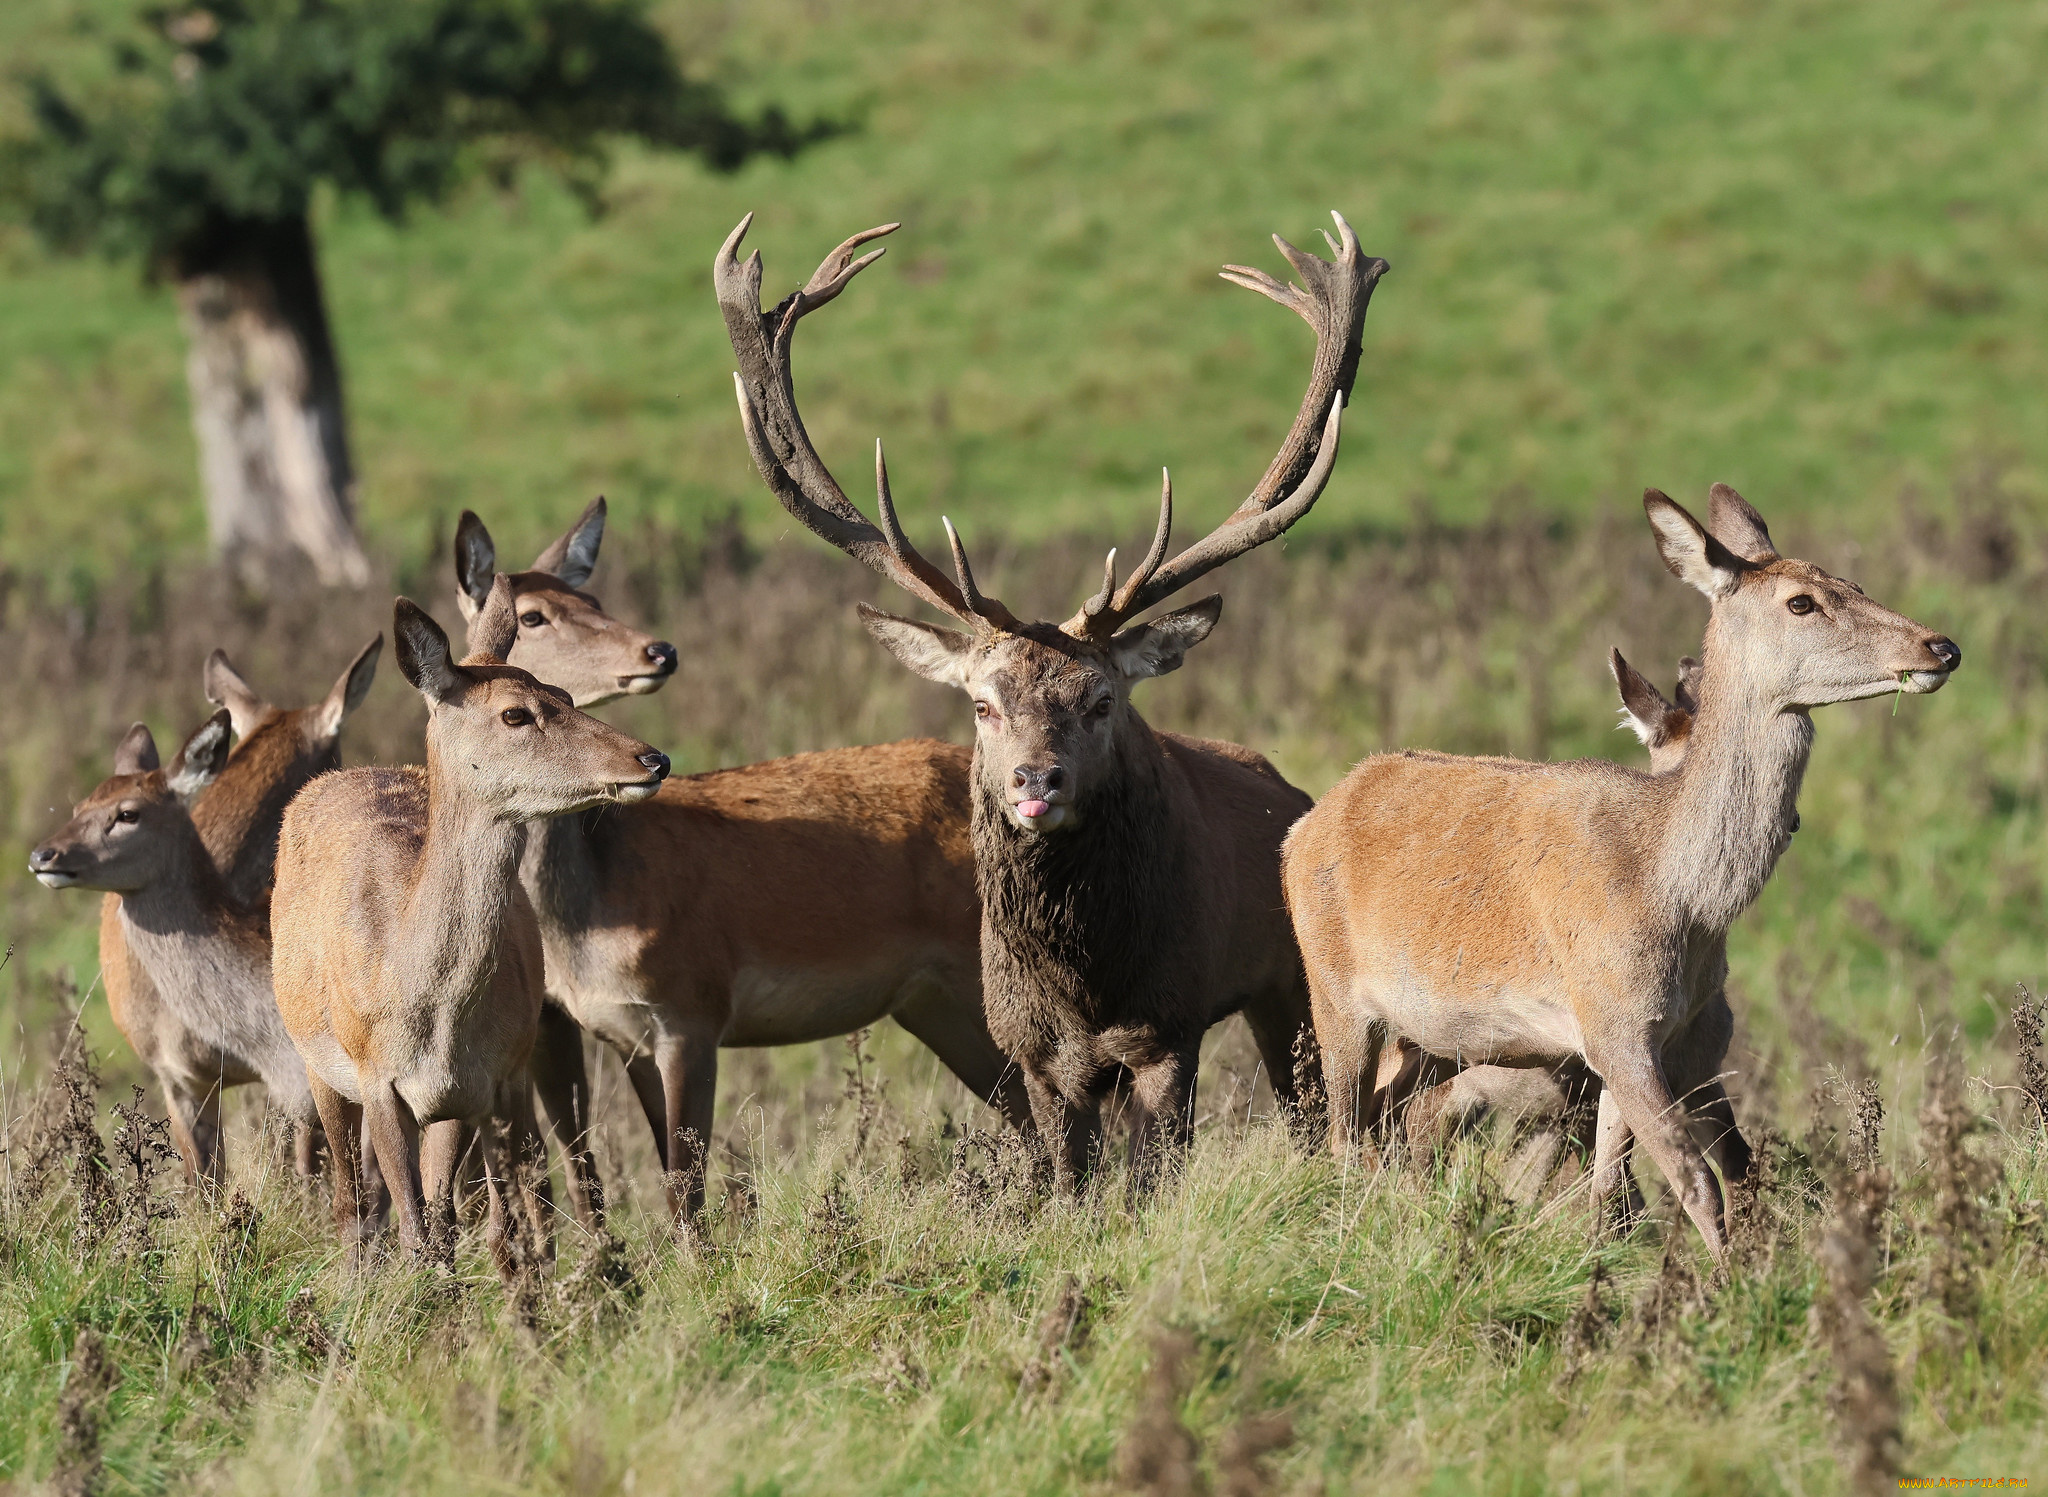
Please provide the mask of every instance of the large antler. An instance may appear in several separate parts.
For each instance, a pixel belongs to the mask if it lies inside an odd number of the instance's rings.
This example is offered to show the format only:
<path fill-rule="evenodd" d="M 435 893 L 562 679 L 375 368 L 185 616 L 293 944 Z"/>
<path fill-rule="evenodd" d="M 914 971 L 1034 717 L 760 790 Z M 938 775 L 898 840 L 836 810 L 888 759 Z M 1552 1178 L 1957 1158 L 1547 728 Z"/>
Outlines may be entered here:
<path fill-rule="evenodd" d="M 1284 532 L 1311 509 L 1328 481 L 1338 450 L 1341 413 L 1354 383 L 1361 350 L 1362 325 L 1374 287 L 1390 267 L 1384 259 L 1363 256 L 1354 232 L 1341 215 L 1332 212 L 1340 237 L 1326 235 L 1335 263 L 1299 250 L 1275 234 L 1274 241 L 1300 278 L 1302 285 L 1285 284 L 1256 269 L 1229 264 L 1220 275 L 1296 311 L 1316 332 L 1316 349 L 1309 384 L 1291 431 L 1256 488 L 1218 529 L 1166 562 L 1172 517 L 1171 482 L 1164 480 L 1158 527 L 1146 557 L 1120 588 L 1116 582 L 1114 549 L 1107 556 L 1104 585 L 1062 629 L 1076 638 L 1105 638 L 1130 618 L 1212 570 Z"/>
<path fill-rule="evenodd" d="M 818 456 L 805 429 L 794 399 L 790 355 L 795 327 L 804 315 L 834 299 L 858 273 L 885 253 L 881 248 L 855 258 L 859 247 L 900 227 L 894 222 L 853 235 L 827 256 L 805 286 L 765 313 L 761 308 L 762 258 L 757 250 L 740 262 L 736 253 L 752 221 L 749 213 L 726 240 L 714 262 L 714 286 L 740 368 L 734 379 L 747 440 L 760 474 L 786 510 L 804 526 L 936 608 L 981 631 L 1015 628 L 1017 621 L 1001 603 L 978 592 L 957 535 L 946 525 L 958 576 L 957 584 L 921 555 L 904 535 L 895 513 L 880 442 L 875 446 L 879 528 L 853 505 Z"/>

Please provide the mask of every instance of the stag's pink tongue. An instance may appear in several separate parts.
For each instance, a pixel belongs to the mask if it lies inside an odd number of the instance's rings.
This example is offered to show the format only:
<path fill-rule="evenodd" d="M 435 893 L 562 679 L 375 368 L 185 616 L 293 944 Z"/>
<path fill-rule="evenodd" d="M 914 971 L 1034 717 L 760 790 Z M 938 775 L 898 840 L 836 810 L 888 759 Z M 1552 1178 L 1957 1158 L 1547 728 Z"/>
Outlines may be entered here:
<path fill-rule="evenodd" d="M 1016 809 L 1019 815 L 1028 820 L 1035 820 L 1047 814 L 1050 809 L 1049 803 L 1041 798 L 1017 802 Z"/>

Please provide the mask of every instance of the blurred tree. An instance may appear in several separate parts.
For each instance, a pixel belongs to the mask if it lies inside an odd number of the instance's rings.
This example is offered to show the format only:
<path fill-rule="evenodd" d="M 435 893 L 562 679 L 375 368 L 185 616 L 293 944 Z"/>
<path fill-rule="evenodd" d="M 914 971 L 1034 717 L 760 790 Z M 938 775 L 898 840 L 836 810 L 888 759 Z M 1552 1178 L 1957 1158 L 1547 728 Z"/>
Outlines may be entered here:
<path fill-rule="evenodd" d="M 351 521 L 352 479 L 340 373 L 326 313 L 308 210 L 318 184 L 365 196 L 394 221 L 414 202 L 438 202 L 476 168 L 508 180 L 525 160 L 551 166 L 594 211 L 612 136 L 698 152 L 713 167 L 728 170 L 760 150 L 788 155 L 832 126 L 795 127 L 773 107 L 751 122 L 730 112 L 716 88 L 684 79 L 672 50 L 633 0 L 223 0 L 205 7 L 143 9 L 103 52 L 105 67 L 89 78 L 30 77 L 34 132 L 0 147 L 0 187 L 51 246 L 140 256 L 151 273 L 174 281 L 189 341 L 188 382 L 215 547 L 259 583 L 279 554 L 302 552 L 325 581 L 360 582 L 368 573 Z"/>

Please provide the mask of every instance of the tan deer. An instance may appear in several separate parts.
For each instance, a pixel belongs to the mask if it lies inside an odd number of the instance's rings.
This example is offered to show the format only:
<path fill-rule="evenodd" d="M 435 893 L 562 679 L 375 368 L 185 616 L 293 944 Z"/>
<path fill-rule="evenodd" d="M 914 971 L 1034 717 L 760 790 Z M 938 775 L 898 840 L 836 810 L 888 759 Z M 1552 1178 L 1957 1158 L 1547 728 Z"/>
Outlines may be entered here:
<path fill-rule="evenodd" d="M 202 677 L 207 696 L 230 713 L 237 742 L 218 778 L 207 784 L 190 807 L 190 820 L 216 869 L 227 903 L 255 917 L 267 934 L 267 904 L 279 826 L 285 805 L 310 778 L 337 765 L 339 729 L 367 694 L 382 644 L 380 635 L 360 652 L 321 702 L 298 709 L 277 709 L 247 684 L 218 649 L 207 659 Z M 126 937 L 122 896 L 111 892 L 102 900 L 100 930 L 102 972 L 112 1018 L 162 1088 L 174 1139 L 188 1178 L 218 1181 L 225 1175 L 219 1116 L 222 1088 L 263 1080 L 263 1055 L 274 1068 L 284 1034 L 265 980 L 255 1014 L 220 1023 L 216 1003 L 202 997 L 184 1005 L 170 1005 Z M 297 1166 L 305 1174 L 314 1169 L 317 1128 L 303 1082 L 295 1082 L 276 1102 L 300 1123 L 294 1140 Z M 133 730 L 116 754 L 116 777 L 144 774 L 157 768 L 155 746 L 146 729 Z M 236 1050 L 228 1032 L 254 1028 L 261 1037 L 254 1054 Z M 192 991 L 182 975 L 173 986 Z"/>
<path fill-rule="evenodd" d="M 990 1031 L 1021 1068 L 1039 1128 L 1053 1144 L 1056 1176 L 1071 1189 L 1092 1166 L 1103 1100 L 1127 1078 L 1139 1110 L 1133 1162 L 1141 1175 L 1189 1136 L 1199 1044 L 1209 1025 L 1242 1011 L 1282 1102 L 1292 1101 L 1292 1046 L 1307 1014 L 1299 962 L 1282 913 L 1276 854 L 1283 831 L 1310 803 L 1257 754 L 1240 747 L 1153 732 L 1130 703 L 1136 683 L 1174 670 L 1217 623 L 1217 596 L 1137 624 L 1134 616 L 1299 521 L 1319 496 L 1335 464 L 1342 407 L 1356 375 L 1365 308 L 1387 263 L 1366 257 L 1340 216 L 1331 263 L 1275 240 L 1303 282 L 1289 287 L 1255 270 L 1228 266 L 1223 275 L 1298 312 L 1317 335 L 1312 375 L 1292 429 L 1255 490 L 1214 533 L 1167 561 L 1173 496 L 1167 484 L 1151 549 L 1120 586 L 1111 551 L 1102 588 L 1065 625 L 1025 621 L 980 591 L 949 522 L 955 577 L 949 578 L 911 546 L 897 520 L 878 443 L 875 455 L 879 528 L 853 506 L 811 445 L 794 398 L 790 359 L 794 329 L 882 252 L 856 253 L 895 224 L 858 234 L 832 252 L 802 289 L 764 313 L 760 254 L 737 258 L 751 215 L 728 237 L 714 264 L 714 283 L 739 365 L 736 382 L 744 432 L 758 469 L 780 503 L 805 526 L 968 628 L 965 633 L 861 608 L 867 628 L 912 671 L 969 694 L 976 716 L 971 821 L 982 907 L 981 958 Z"/>
<path fill-rule="evenodd" d="M 665 756 L 574 709 L 565 693 L 501 662 L 517 629 L 510 579 L 497 579 L 477 625 L 482 649 L 457 664 L 439 625 L 406 598 L 394 605 L 394 633 L 400 670 L 428 703 L 425 767 L 342 770 L 310 784 L 287 811 L 279 851 L 273 914 L 277 1003 L 311 1078 L 314 1099 L 330 1139 L 352 1139 L 362 1118 L 399 1212 L 401 1241 L 416 1253 L 430 1241 L 425 1202 L 431 1196 L 445 1226 L 462 1122 L 482 1130 L 490 1200 L 489 1242 L 502 1272 L 513 1271 L 506 1182 L 518 1179 L 527 1220 L 546 1227 L 513 1156 L 537 1145 L 526 1068 L 541 1003 L 543 973 L 539 934 L 516 874 L 529 822 L 601 805 L 625 806 L 652 796 L 669 767 Z M 336 1147 L 336 1217 L 345 1234 L 360 1231 L 354 1150 Z M 424 1182 L 418 1130 L 430 1134 Z"/>
<path fill-rule="evenodd" d="M 571 1200 L 588 1220 L 601 1196 L 584 1134 L 588 1115 L 577 1020 L 620 1054 L 647 1116 L 666 1178 L 672 1219 L 686 1221 L 701 1203 L 720 1047 L 807 1044 L 891 1018 L 925 1043 L 969 1089 L 1022 1128 L 1031 1122 L 1022 1083 L 988 1032 L 981 1004 L 978 903 L 968 830 L 968 751 L 946 743 L 917 742 L 839 749 L 664 781 L 655 798 L 623 815 L 608 809 L 555 819 L 532 831 L 521 875 L 541 928 L 550 994 L 533 1060 L 536 1093 L 564 1143 Z M 640 637 L 605 624 L 596 598 L 573 592 L 580 618 L 574 630 L 527 621 L 528 603 L 559 610 L 565 587 L 542 565 L 571 564 L 586 578 L 601 542 L 601 509 L 514 578 L 522 621 L 508 658 L 591 707 L 625 691 L 618 652 L 599 643 L 624 637 L 628 665 Z M 465 515 L 457 546 L 457 572 L 473 604 L 475 580 L 494 554 L 484 526 Z M 549 1029 L 549 1014 L 560 1015 L 567 1037 Z"/>
<path fill-rule="evenodd" d="M 1648 775 L 1597 759 L 1550 765 L 1412 752 L 1366 758 L 1287 837 L 1285 885 L 1307 968 L 1331 1105 L 1334 1147 L 1346 1151 L 1372 1122 L 1378 1099 L 1368 1094 L 1390 1032 L 1437 1056 L 1524 1066 L 1582 1059 L 1603 1079 L 1594 1190 L 1605 1201 L 1623 1184 L 1629 1143 L 1640 1138 L 1716 1256 L 1725 1252 L 1722 1197 L 1701 1142 L 1731 1176 L 1743 1166 L 1729 1142 L 1740 1138 L 1719 1075 L 1727 928 L 1756 897 L 1790 839 L 1817 706 L 1900 692 L 1937 691 L 1961 662 L 1957 646 L 1811 564 L 1778 556 L 1762 519 L 1732 488 L 1714 486 L 1709 530 L 1661 492 L 1648 491 L 1644 505 L 1667 567 L 1710 599 L 1700 696 L 1683 764 L 1666 775 Z"/>
<path fill-rule="evenodd" d="M 1594 1111 L 1600 1085 L 1598 1076 L 1576 1058 L 1553 1067 L 1468 1066 L 1460 1070 L 1402 1040 L 1390 1047 L 1381 1068 L 1382 1116 L 1397 1115 L 1413 1149 L 1425 1155 L 1490 1117 L 1508 1120 L 1524 1135 L 1502 1178 L 1507 1195 L 1525 1205 L 1534 1200 L 1550 1177 L 1567 1143 L 1590 1157 L 1595 1146 Z M 1621 697 L 1623 723 L 1648 750 L 1652 775 L 1668 773 L 1683 761 L 1696 708 L 1701 664 L 1692 657 L 1682 658 L 1675 697 L 1669 700 L 1616 650 L 1610 650 L 1610 668 Z M 1738 1135 L 1729 1147 L 1743 1150 L 1737 1176 L 1748 1174 L 1747 1152 Z M 1633 1216 L 1641 1205 L 1630 1181 L 1631 1199 L 1624 1214 Z M 1718 1073 L 1722 1055 L 1712 1061 Z"/>

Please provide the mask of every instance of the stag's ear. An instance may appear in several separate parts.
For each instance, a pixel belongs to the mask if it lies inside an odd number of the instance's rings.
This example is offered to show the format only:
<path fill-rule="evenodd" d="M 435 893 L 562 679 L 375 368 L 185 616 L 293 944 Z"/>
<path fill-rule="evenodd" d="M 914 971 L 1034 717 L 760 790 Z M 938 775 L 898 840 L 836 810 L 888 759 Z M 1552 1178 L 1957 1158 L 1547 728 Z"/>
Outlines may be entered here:
<path fill-rule="evenodd" d="M 1669 571 L 1713 600 L 1723 598 L 1734 590 L 1748 565 L 1710 534 L 1683 508 L 1659 490 L 1647 489 L 1644 495 L 1644 508 L 1655 532 L 1658 548 Z"/>
<path fill-rule="evenodd" d="M 208 657 L 202 672 L 202 684 L 206 699 L 230 712 L 235 737 L 245 739 L 272 710 L 271 706 L 234 668 L 223 650 L 216 648 Z"/>
<path fill-rule="evenodd" d="M 892 615 L 863 603 L 856 606 L 860 618 L 871 634 L 912 671 L 931 681 L 963 688 L 967 685 L 975 646 L 974 638 L 964 633 Z"/>
<path fill-rule="evenodd" d="M 373 682 L 383 643 L 383 637 L 381 633 L 362 649 L 336 683 L 322 703 L 320 721 L 323 736 L 331 738 L 338 735 L 347 716 L 360 706 Z"/>
<path fill-rule="evenodd" d="M 580 588 L 588 579 L 596 564 L 607 516 L 606 499 L 600 495 L 591 502 L 574 525 L 536 558 L 531 570 L 553 574 L 573 588 Z"/>
<path fill-rule="evenodd" d="M 182 800 L 188 803 L 217 778 L 228 760 L 232 722 L 230 712 L 223 707 L 197 729 L 182 747 L 165 772 L 167 787 Z"/>
<path fill-rule="evenodd" d="M 469 623 L 467 664 L 505 664 L 517 636 L 518 622 L 511 578 L 501 572 L 495 578 L 484 602 Z"/>
<path fill-rule="evenodd" d="M 1690 656 L 1681 658 L 1675 698 L 1677 707 L 1688 713 L 1695 713 L 1699 710 L 1701 684 L 1704 672 L 1703 662 Z"/>
<path fill-rule="evenodd" d="M 1730 486 L 1716 482 L 1710 490 L 1709 530 L 1732 551 L 1752 563 L 1763 565 L 1779 558 L 1765 522 L 1759 513 Z"/>
<path fill-rule="evenodd" d="M 117 775 L 129 775 L 150 772 L 160 767 L 159 753 L 147 724 L 136 722 L 124 735 L 117 745 L 114 756 L 113 773 Z"/>
<path fill-rule="evenodd" d="M 495 547 L 491 536 L 481 519 L 472 511 L 465 510 L 459 522 L 454 545 L 455 568 L 459 586 L 458 605 L 465 621 L 471 619 L 487 598 L 495 573 Z"/>
<path fill-rule="evenodd" d="M 1675 709 L 1649 680 L 1631 666 L 1617 649 L 1610 649 L 1610 667 L 1623 701 L 1623 713 L 1626 723 L 1645 748 L 1658 747 L 1669 735 L 1671 715 Z"/>
<path fill-rule="evenodd" d="M 1113 665 L 1126 680 L 1147 679 L 1169 673 L 1181 667 L 1187 651 L 1207 637 L 1221 616 L 1222 596 L 1212 595 L 1196 603 L 1118 632 L 1109 642 L 1109 654 Z"/>
<path fill-rule="evenodd" d="M 432 702 L 446 701 L 462 690 L 468 680 L 452 658 L 448 638 L 437 622 L 409 599 L 400 596 L 394 604 L 394 638 L 397 663 L 405 680 Z"/>

